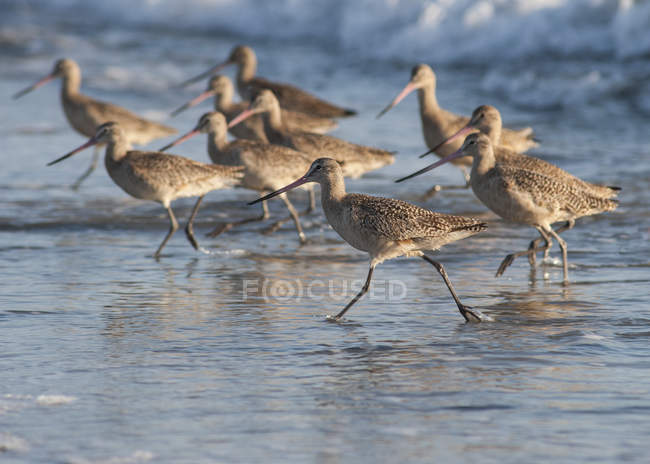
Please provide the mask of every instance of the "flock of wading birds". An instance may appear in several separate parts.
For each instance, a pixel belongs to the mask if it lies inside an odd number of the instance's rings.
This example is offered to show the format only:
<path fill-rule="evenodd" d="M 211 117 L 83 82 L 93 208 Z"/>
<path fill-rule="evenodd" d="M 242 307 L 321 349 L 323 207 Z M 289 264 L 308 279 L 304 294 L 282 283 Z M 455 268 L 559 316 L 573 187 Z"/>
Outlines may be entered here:
<path fill-rule="evenodd" d="M 489 318 L 476 309 L 462 304 L 442 265 L 423 253 L 485 230 L 487 225 L 478 219 L 434 212 L 400 200 L 346 192 L 344 177 L 354 178 L 394 162 L 392 152 L 355 144 L 322 133 L 337 127 L 336 118 L 353 116 L 356 112 L 324 101 L 296 87 L 256 77 L 257 59 L 251 47 L 237 45 L 225 61 L 182 84 L 186 85 L 210 77 L 205 92 L 173 112 L 173 116 L 213 95 L 215 111 L 203 114 L 192 130 L 159 151 L 133 151 L 130 144 L 142 144 L 176 133 L 173 128 L 140 117 L 119 106 L 97 100 L 80 93 L 81 75 L 79 66 L 69 58 L 57 61 L 51 73 L 30 87 L 14 95 L 15 99 L 60 76 L 63 82 L 61 95 L 64 112 L 73 129 L 90 138 L 86 143 L 47 165 L 55 164 L 95 144 L 93 164 L 72 187 L 76 188 L 97 164 L 99 146 L 106 145 L 105 166 L 112 180 L 132 197 L 160 202 L 168 213 L 171 227 L 153 256 L 158 259 L 164 246 L 179 226 L 169 203 L 180 197 L 198 197 L 184 231 L 193 248 L 201 250 L 191 227 L 205 193 L 228 187 L 240 187 L 267 194 L 249 204 L 261 202 L 262 216 L 220 225 L 208 235 L 215 236 L 239 224 L 267 219 L 269 214 L 266 201 L 278 195 L 286 205 L 301 242 L 305 241 L 298 214 L 285 192 L 299 187 L 309 192 L 309 213 L 316 207 L 312 182 L 320 183 L 322 208 L 329 223 L 348 244 L 369 254 L 371 260 L 367 278 L 360 292 L 332 319 L 338 320 L 368 291 L 374 268 L 385 260 L 401 256 L 419 256 L 438 270 L 466 322 L 478 322 Z M 428 65 L 414 66 L 409 83 L 377 117 L 390 110 L 412 91 L 418 91 L 422 129 L 427 147 L 442 159 L 396 182 L 400 182 L 450 162 L 462 169 L 467 182 L 481 202 L 503 219 L 536 227 L 540 237 L 530 242 L 528 249 L 507 255 L 495 273 L 499 277 L 516 257 L 526 255 L 533 268 L 539 251 L 546 257 L 555 238 L 562 252 L 564 284 L 568 283 L 567 244 L 558 234 L 573 227 L 577 218 L 616 209 L 619 188 L 588 183 L 541 159 L 522 153 L 538 145 L 530 128 L 518 130 L 503 128 L 499 111 L 491 106 L 478 106 L 469 118 L 443 110 L 436 101 L 436 76 Z M 162 152 L 200 133 L 208 134 L 208 152 L 213 165 Z M 230 63 L 238 66 L 236 86 L 243 102 L 233 103 L 234 86 L 227 77 L 215 74 Z M 228 143 L 227 131 L 238 139 Z M 565 223 L 555 230 L 550 226 L 557 222 Z"/>

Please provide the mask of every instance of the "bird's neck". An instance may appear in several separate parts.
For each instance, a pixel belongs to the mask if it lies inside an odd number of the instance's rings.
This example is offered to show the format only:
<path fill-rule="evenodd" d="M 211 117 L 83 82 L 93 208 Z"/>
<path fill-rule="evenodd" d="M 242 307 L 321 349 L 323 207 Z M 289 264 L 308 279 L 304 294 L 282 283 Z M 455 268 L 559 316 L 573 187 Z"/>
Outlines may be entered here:
<path fill-rule="evenodd" d="M 222 131 L 211 131 L 208 135 L 208 153 L 210 154 L 222 152 L 228 144 L 226 132 Z"/>
<path fill-rule="evenodd" d="M 226 112 L 231 109 L 233 102 L 233 97 L 234 91 L 231 87 L 229 90 L 223 90 L 216 94 L 215 93 L 214 106 L 215 110 L 219 111 Z"/>
<path fill-rule="evenodd" d="M 500 142 L 501 134 L 502 130 L 500 126 L 496 126 L 492 125 L 492 126 L 481 128 L 481 132 L 487 135 L 494 148 L 495 147 L 498 146 Z"/>
<path fill-rule="evenodd" d="M 490 170 L 495 167 L 496 161 L 493 149 L 491 148 L 483 151 L 480 154 L 473 157 L 473 162 L 471 175 L 472 177 L 476 175 L 481 176 L 485 175 Z"/>
<path fill-rule="evenodd" d="M 421 114 L 434 114 L 438 112 L 440 108 L 438 104 L 435 90 L 435 86 L 432 84 L 427 84 L 427 85 L 417 90 Z"/>
<path fill-rule="evenodd" d="M 264 130 L 269 140 L 273 139 L 277 139 L 278 137 L 282 137 L 282 133 L 284 132 L 284 127 L 280 108 L 276 105 L 266 112 L 264 112 L 262 117 L 264 125 Z"/>
<path fill-rule="evenodd" d="M 127 142 L 125 138 L 119 138 L 108 142 L 106 146 L 105 161 L 106 168 L 110 172 L 112 167 L 114 167 L 121 162 L 131 148 L 130 144 Z"/>
<path fill-rule="evenodd" d="M 79 92 L 81 81 L 81 73 L 78 71 L 72 71 L 65 74 L 62 79 L 62 87 L 61 91 L 63 96 L 68 96 L 77 95 Z"/>
<path fill-rule="evenodd" d="M 339 204 L 345 196 L 346 192 L 344 180 L 342 174 L 330 177 L 321 183 L 321 200 L 324 211 L 331 208 Z"/>
<path fill-rule="evenodd" d="M 245 60 L 241 62 L 238 70 L 237 79 L 239 83 L 245 83 L 249 81 L 254 78 L 256 73 L 257 63 L 256 57 L 250 57 Z"/>

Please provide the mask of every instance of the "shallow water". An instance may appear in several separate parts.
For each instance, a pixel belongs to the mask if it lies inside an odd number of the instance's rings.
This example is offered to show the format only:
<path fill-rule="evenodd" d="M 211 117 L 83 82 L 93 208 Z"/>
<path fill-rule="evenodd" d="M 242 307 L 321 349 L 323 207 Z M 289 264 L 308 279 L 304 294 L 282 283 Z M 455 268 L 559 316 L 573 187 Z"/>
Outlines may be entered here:
<path fill-rule="evenodd" d="M 503 70 L 520 66 L 515 60 L 498 67 L 460 66 L 426 57 L 437 69 L 440 104 L 466 114 L 481 102 L 500 107 L 507 125 L 532 125 L 543 143 L 537 153 L 584 179 L 622 186 L 618 211 L 580 220 L 565 236 L 569 246 L 571 285 L 563 288 L 558 246 L 532 275 L 525 259 L 515 262 L 500 279 L 493 274 L 506 253 L 525 248 L 536 231 L 498 221 L 467 191 L 449 191 L 421 203 L 417 197 L 434 183 L 460 183 L 460 173 L 450 166 L 398 185 L 391 181 L 425 165 L 415 156 L 425 150 L 413 95 L 378 121 L 373 116 L 407 83 L 411 63 L 371 53 L 344 28 L 338 46 L 317 36 L 301 41 L 286 32 L 275 37 L 236 29 L 225 32 L 166 28 L 174 14 L 168 2 L 161 2 L 147 28 L 137 28 L 125 19 L 103 23 L 99 12 L 82 25 L 65 19 L 65 1 L 43 9 L 18 2 L 0 22 L 0 95 L 6 95 L 0 116 L 4 163 L 0 176 L 0 249 L 2 288 L 0 310 L 0 461 L 14 463 L 271 462 L 648 462 L 650 368 L 650 216 L 646 194 L 650 184 L 647 88 L 641 83 L 603 90 L 597 99 L 570 77 L 605 69 L 631 71 L 613 57 L 563 58 L 555 64 L 555 78 L 537 84 L 517 71 L 510 77 Z M 90 151 L 51 168 L 44 165 L 84 141 L 67 126 L 60 107 L 57 82 L 14 102 L 8 97 L 49 71 L 55 58 L 70 55 L 82 64 L 85 92 L 159 119 L 200 90 L 203 83 L 185 91 L 168 87 L 212 64 L 243 39 L 255 47 L 266 75 L 300 83 L 326 97 L 360 109 L 360 117 L 342 121 L 336 136 L 399 151 L 398 163 L 347 184 L 350 190 L 403 198 L 441 212 L 483 216 L 491 226 L 486 232 L 443 248 L 434 256 L 444 264 L 462 300 L 495 319 L 490 323 L 465 325 L 435 270 L 420 259 L 397 259 L 377 267 L 371 292 L 351 309 L 344 324 L 327 323 L 325 316 L 338 311 L 366 279 L 367 257 L 341 241 L 319 212 L 302 220 L 310 243 L 300 247 L 290 223 L 272 235 L 260 235 L 261 225 L 250 224 L 211 240 L 202 235 L 220 221 L 259 213 L 242 205 L 256 195 L 239 189 L 208 194 L 196 222 L 197 237 L 212 254 L 195 253 L 179 230 L 159 262 L 150 258 L 169 226 L 161 206 L 132 199 L 114 186 L 101 166 L 76 193 L 67 188 L 90 162 Z M 205 162 L 205 140 L 197 137 L 175 152 Z M 189 130 L 209 104 L 168 121 L 182 131 Z M 173 205 L 179 218 L 186 218 L 194 202 L 182 200 Z M 544 88 L 556 91 L 548 96 L 573 103 L 541 105 Z M 285 214 L 280 202 L 270 202 L 274 218 Z M 304 208 L 304 194 L 295 194 L 297 207 Z M 508 82 L 526 83 L 518 93 Z M 536 75 L 545 76 L 544 64 L 537 64 Z M 641 58 L 633 64 L 639 70 L 648 64 Z M 408 36 L 407 26 L 391 43 Z"/>

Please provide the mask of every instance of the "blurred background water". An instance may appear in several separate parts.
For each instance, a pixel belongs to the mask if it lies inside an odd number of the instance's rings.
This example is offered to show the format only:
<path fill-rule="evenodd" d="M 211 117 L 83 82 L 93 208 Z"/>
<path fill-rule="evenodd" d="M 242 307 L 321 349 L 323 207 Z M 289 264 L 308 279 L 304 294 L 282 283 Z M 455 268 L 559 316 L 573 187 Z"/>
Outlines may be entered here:
<path fill-rule="evenodd" d="M 159 1 L 0 0 L 0 128 L 3 168 L 0 172 L 0 279 L 0 461 L 5 462 L 134 463 L 145 462 L 591 462 L 647 462 L 649 457 L 650 215 L 648 209 L 650 142 L 650 2 L 625 0 L 304 1 L 218 0 Z M 90 161 L 90 152 L 48 169 L 45 164 L 84 142 L 62 116 L 57 82 L 14 102 L 9 96 L 48 73 L 58 57 L 74 58 L 82 66 L 84 92 L 188 131 L 209 103 L 168 121 L 169 112 L 204 88 L 205 82 L 183 90 L 173 86 L 220 61 L 240 42 L 255 47 L 262 76 L 298 84 L 330 100 L 359 109 L 359 117 L 341 121 L 335 136 L 398 151 L 396 164 L 348 183 L 348 190 L 404 198 L 440 212 L 484 216 L 490 230 L 437 252 L 463 300 L 495 318 L 492 324 L 464 325 L 436 271 L 417 260 L 396 259 L 377 268 L 373 292 L 352 309 L 345 324 L 326 324 L 325 315 L 338 311 L 367 272 L 367 257 L 341 241 L 318 213 L 303 219 L 309 243 L 299 247 L 290 224 L 272 235 L 260 235 L 255 223 L 212 239 L 201 236 L 218 221 L 258 213 L 242 206 L 256 194 L 242 190 L 209 193 L 195 225 L 201 241 L 213 254 L 197 254 L 178 232 L 158 263 L 150 257 L 169 226 L 161 206 L 132 199 L 112 183 L 101 166 L 76 193 L 68 188 Z M 446 192 L 422 203 L 417 197 L 434 183 L 459 183 L 462 176 L 449 166 L 404 184 L 392 180 L 426 164 L 415 156 L 425 151 L 414 95 L 377 121 L 374 116 L 408 81 L 412 64 L 428 62 L 438 74 L 438 100 L 443 107 L 466 115 L 483 102 L 498 106 L 507 126 L 533 126 L 543 144 L 534 153 L 587 180 L 622 186 L 618 211 L 580 220 L 567 235 L 572 285 L 563 289 L 557 246 L 532 276 L 525 260 L 518 261 L 498 280 L 492 276 L 505 254 L 526 247 L 535 230 L 500 222 L 467 191 Z M 197 137 L 174 152 L 206 162 L 205 139 Z M 175 202 L 177 217 L 187 218 L 192 200 Z M 284 215 L 282 204 L 271 204 L 275 216 Z"/>

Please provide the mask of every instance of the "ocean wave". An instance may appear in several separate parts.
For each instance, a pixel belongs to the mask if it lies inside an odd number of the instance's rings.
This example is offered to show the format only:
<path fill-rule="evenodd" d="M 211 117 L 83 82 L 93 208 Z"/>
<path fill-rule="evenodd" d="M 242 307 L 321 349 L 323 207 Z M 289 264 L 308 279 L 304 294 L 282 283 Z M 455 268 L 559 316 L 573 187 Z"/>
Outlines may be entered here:
<path fill-rule="evenodd" d="M 624 59 L 650 56 L 650 2 L 629 0 L 360 0 L 353 2 L 338 0 L 315 2 L 308 0 L 188 0 L 115 0 L 108 2 L 97 0 L 36 0 L 19 12 L 22 17 L 37 16 L 47 13 L 47 17 L 67 17 L 74 10 L 76 15 L 82 14 L 88 23 L 102 24 L 159 26 L 165 29 L 212 35 L 229 34 L 240 38 L 253 40 L 263 38 L 290 39 L 307 38 L 320 42 L 325 46 L 356 53 L 368 58 L 455 64 L 477 63 L 482 64 L 538 57 L 601 57 Z"/>
<path fill-rule="evenodd" d="M 233 44 L 248 43 L 257 49 L 265 76 L 274 77 L 279 68 L 268 70 L 274 60 L 280 63 L 284 45 L 304 44 L 349 63 L 380 62 L 383 70 L 403 72 L 405 81 L 411 66 L 424 61 L 437 70 L 444 68 L 468 69 L 479 75 L 475 84 L 482 92 L 504 99 L 523 109 L 558 110 L 598 106 L 605 102 L 615 102 L 614 112 L 630 111 L 650 115 L 650 1 L 618 0 L 365 0 L 349 1 L 268 0 L 143 0 L 33 0 L 29 2 L 8 2 L 4 23 L 0 19 L 0 48 L 11 55 L 39 58 L 21 62 L 19 67 L 7 67 L 6 73 L 43 73 L 54 57 L 69 55 L 81 61 L 90 85 L 100 90 L 163 94 L 170 87 L 186 78 L 189 68 L 197 70 L 224 58 Z M 443 76 L 438 83 L 441 92 L 449 87 Z M 168 94 L 157 102 L 171 107 Z M 83 23 L 69 21 L 72 15 L 85 18 Z"/>

